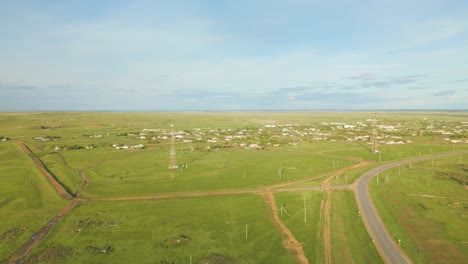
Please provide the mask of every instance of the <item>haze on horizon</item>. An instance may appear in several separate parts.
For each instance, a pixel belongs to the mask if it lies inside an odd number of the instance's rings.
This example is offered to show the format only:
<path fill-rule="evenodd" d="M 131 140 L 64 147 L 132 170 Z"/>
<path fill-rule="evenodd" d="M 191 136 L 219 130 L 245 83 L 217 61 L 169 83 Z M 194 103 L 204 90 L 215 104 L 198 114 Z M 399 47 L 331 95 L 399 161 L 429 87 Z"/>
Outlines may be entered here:
<path fill-rule="evenodd" d="M 0 111 L 35 110 L 166 110 L 357 109 L 466 109 L 468 104 L 468 2 L 447 0 L 383 1 L 304 1 L 300 0 L 280 1 L 240 1 L 0 1 Z"/>

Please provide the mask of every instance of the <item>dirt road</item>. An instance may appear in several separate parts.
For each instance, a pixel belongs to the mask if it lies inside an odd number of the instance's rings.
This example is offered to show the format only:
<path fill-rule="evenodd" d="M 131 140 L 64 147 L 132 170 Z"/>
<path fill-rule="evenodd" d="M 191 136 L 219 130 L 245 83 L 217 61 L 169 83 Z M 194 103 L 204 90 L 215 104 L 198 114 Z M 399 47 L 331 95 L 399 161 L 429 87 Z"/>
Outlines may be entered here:
<path fill-rule="evenodd" d="M 294 236 L 291 232 L 284 224 L 281 220 L 278 213 L 277 206 L 275 202 L 273 194 L 271 191 L 272 190 L 260 193 L 265 200 L 267 204 L 272 217 L 275 224 L 279 229 L 283 237 L 283 246 L 287 249 L 290 254 L 294 254 L 299 263 L 305 264 L 309 263 L 307 258 L 304 253 L 302 245 Z"/>
<path fill-rule="evenodd" d="M 44 165 L 40 159 L 33 153 L 30 150 L 24 143 L 19 143 L 20 146 L 26 154 L 28 156 L 32 159 L 37 167 L 40 171 L 48 180 L 59 194 L 61 196 L 68 199 L 72 199 L 73 196 L 65 190 L 63 186 L 59 184 L 51 174 L 45 169 Z"/>
<path fill-rule="evenodd" d="M 331 195 L 331 191 L 327 189 L 327 196 L 326 201 L 324 207 L 324 241 L 325 259 L 325 263 L 327 264 L 331 264 L 333 263 L 332 258 L 332 251 L 331 230 L 331 218 L 330 214 L 331 210 L 331 201 L 330 197 Z"/>
<path fill-rule="evenodd" d="M 63 219 L 78 203 L 98 201 L 124 201 L 139 200 L 160 199 L 181 198 L 200 197 L 226 195 L 255 194 L 259 194 L 265 199 L 266 203 L 269 207 L 274 224 L 279 228 L 283 238 L 283 244 L 288 251 L 295 255 L 299 263 L 308 263 L 301 244 L 296 239 L 289 229 L 282 223 L 279 217 L 276 204 L 273 195 L 274 189 L 323 177 L 330 175 L 328 179 L 352 169 L 367 165 L 368 163 L 364 162 L 343 168 L 335 172 L 324 174 L 295 181 L 277 184 L 254 190 L 228 191 L 219 191 L 195 193 L 187 193 L 126 197 L 98 198 L 93 199 L 81 198 L 81 193 L 87 188 L 89 181 L 83 170 L 79 170 L 79 174 L 82 179 L 83 183 L 82 187 L 77 191 L 74 197 L 64 189 L 64 187 L 49 173 L 40 159 L 32 153 L 24 143 L 19 144 L 24 151 L 35 163 L 38 168 L 61 196 L 73 201 L 68 205 L 56 216 L 45 225 L 27 242 L 8 259 L 6 263 L 21 263 L 32 251 L 47 235 L 59 221 Z M 304 188 L 290 188 L 277 191 L 289 191 L 304 190 Z M 72 169 L 66 162 L 66 160 L 61 156 L 65 165 Z M 342 186 L 334 186 L 334 188 L 342 188 Z"/>
<path fill-rule="evenodd" d="M 57 215 L 52 219 L 38 231 L 24 244 L 11 256 L 7 259 L 6 264 L 16 264 L 20 263 L 31 253 L 33 249 L 39 245 L 39 244 L 55 226 L 62 219 L 78 204 L 78 200 L 74 199 L 71 203 L 61 210 L 58 215 Z"/>
<path fill-rule="evenodd" d="M 32 238 L 13 254 L 7 261 L 7 263 L 21 263 L 32 251 L 47 235 L 59 221 L 63 219 L 76 205 L 83 202 L 104 201 L 121 201 L 200 197 L 225 195 L 258 194 L 263 197 L 270 211 L 272 220 L 279 229 L 283 237 L 283 243 L 288 252 L 295 255 L 299 263 L 309 263 L 305 255 L 302 246 L 287 227 L 283 224 L 279 216 L 273 193 L 279 191 L 302 191 L 306 189 L 317 190 L 327 190 L 327 200 L 321 204 L 323 208 L 325 226 L 324 235 L 326 264 L 332 263 L 332 250 L 330 221 L 331 201 L 330 202 L 331 189 L 336 189 L 353 188 L 356 194 L 356 199 L 363 216 L 366 227 L 373 238 L 377 241 L 376 245 L 380 253 L 386 262 L 394 258 L 389 257 L 385 244 L 387 243 L 394 244 L 388 233 L 382 224 L 372 203 L 367 189 L 367 185 L 371 177 L 384 170 L 407 163 L 432 158 L 454 155 L 459 153 L 440 154 L 426 157 L 416 158 L 384 165 L 365 174 L 358 180 L 356 184 L 350 185 L 330 186 L 329 183 L 331 179 L 346 172 L 346 171 L 368 165 L 371 162 L 364 162 L 346 167 L 331 173 L 324 174 L 295 181 L 271 185 L 266 187 L 252 190 L 228 191 L 218 191 L 194 193 L 186 193 L 128 197 L 97 198 L 93 199 L 81 198 L 81 194 L 87 187 L 89 182 L 83 170 L 79 170 L 79 174 L 83 181 L 83 185 L 76 193 L 74 197 L 69 193 L 64 188 L 47 170 L 42 162 L 38 157 L 34 155 L 24 143 L 19 144 L 24 151 L 35 163 L 38 168 L 61 196 L 72 200 L 70 204 L 63 208 L 61 212 L 34 234 Z M 323 188 L 316 187 L 302 188 L 289 188 L 277 189 L 279 188 L 316 179 L 326 177 Z M 397 253 L 393 252 L 391 254 L 404 257 L 395 259 L 396 263 L 409 263 L 409 261 L 403 254 L 395 244 L 393 250 L 396 248 Z M 322 207 L 319 213 L 322 215 Z"/>

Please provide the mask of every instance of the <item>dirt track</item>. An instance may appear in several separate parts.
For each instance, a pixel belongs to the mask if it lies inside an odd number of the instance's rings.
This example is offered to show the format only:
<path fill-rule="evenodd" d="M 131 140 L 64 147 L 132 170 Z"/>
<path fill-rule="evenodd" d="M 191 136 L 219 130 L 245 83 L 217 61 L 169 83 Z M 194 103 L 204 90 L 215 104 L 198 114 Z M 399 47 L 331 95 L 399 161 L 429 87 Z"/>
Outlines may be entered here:
<path fill-rule="evenodd" d="M 265 200 L 269 208 L 269 210 L 272 214 L 273 222 L 279 229 L 283 237 L 283 246 L 287 249 L 289 253 L 295 255 L 299 263 L 308 264 L 308 260 L 303 250 L 302 244 L 298 241 L 287 227 L 283 223 L 279 217 L 277 206 L 274 199 L 273 193 L 270 191 L 265 191 L 267 192 L 260 193 Z"/>
<path fill-rule="evenodd" d="M 40 171 L 47 179 L 52 185 L 59 194 L 63 197 L 69 199 L 73 198 L 71 203 L 65 207 L 52 219 L 48 222 L 38 231 L 33 235 L 31 239 L 24 244 L 15 252 L 7 259 L 6 263 L 21 263 L 32 251 L 43 240 L 59 221 L 63 219 L 79 202 L 79 199 L 75 198 L 64 189 L 44 167 L 43 163 L 33 154 L 24 143 L 19 144 L 25 153 L 33 160 Z"/>
<path fill-rule="evenodd" d="M 331 195 L 331 191 L 327 189 L 327 197 L 324 208 L 324 241 L 325 259 L 325 263 L 329 264 L 333 263 L 332 258 L 332 251 L 331 232 L 331 221 L 330 217 L 331 205 L 331 201 L 330 197 Z"/>
<path fill-rule="evenodd" d="M 70 199 L 72 198 L 72 195 L 65 190 L 62 185 L 59 184 L 49 172 L 45 169 L 43 164 L 41 160 L 38 159 L 36 155 L 32 153 L 28 147 L 24 144 L 20 142 L 20 146 L 26 154 L 27 155 L 32 159 L 40 171 L 48 180 L 59 194 L 61 196 L 65 198 Z"/>
<path fill-rule="evenodd" d="M 35 163 L 38 168 L 61 196 L 73 200 L 70 204 L 63 208 L 61 212 L 34 234 L 32 238 L 13 254 L 7 261 L 7 263 L 21 263 L 32 251 L 47 235 L 59 221 L 63 219 L 77 204 L 82 202 L 103 201 L 124 201 L 137 200 L 160 199 L 181 198 L 200 197 L 226 195 L 253 194 L 258 194 L 262 196 L 269 208 L 273 222 L 279 228 L 283 238 L 283 245 L 290 253 L 295 255 L 299 263 L 309 263 L 306 257 L 301 244 L 297 240 L 291 232 L 282 222 L 279 216 L 273 193 L 275 188 L 278 188 L 328 176 L 325 182 L 326 186 L 332 178 L 349 170 L 361 167 L 369 164 L 369 162 L 363 162 L 343 168 L 332 173 L 324 174 L 295 181 L 271 185 L 264 188 L 254 190 L 232 191 L 219 191 L 195 193 L 168 194 L 148 196 L 126 197 L 100 198 L 90 199 L 80 198 L 81 193 L 87 188 L 89 182 L 83 170 L 79 170 L 79 174 L 83 181 L 83 185 L 76 193 L 74 197 L 65 190 L 45 168 L 43 164 L 29 149 L 25 144 L 21 143 L 20 145 L 24 151 Z M 331 263 L 330 215 L 329 217 L 330 205 L 329 192 L 327 201 L 324 208 L 325 218 L 325 241 L 325 246 L 327 263 Z M 297 188 L 291 188 L 287 191 L 293 191 Z M 63 156 L 64 165 L 68 166 Z M 302 190 L 300 187 L 296 189 Z"/>
<path fill-rule="evenodd" d="M 7 259 L 6 263 L 11 264 L 15 263 L 20 263 L 31 253 L 33 249 L 39 245 L 39 244 L 48 234 L 55 226 L 62 219 L 78 204 L 78 200 L 74 199 L 71 203 L 61 210 L 58 215 L 51 220 L 32 236 L 33 237 L 24 244 L 11 256 Z"/>

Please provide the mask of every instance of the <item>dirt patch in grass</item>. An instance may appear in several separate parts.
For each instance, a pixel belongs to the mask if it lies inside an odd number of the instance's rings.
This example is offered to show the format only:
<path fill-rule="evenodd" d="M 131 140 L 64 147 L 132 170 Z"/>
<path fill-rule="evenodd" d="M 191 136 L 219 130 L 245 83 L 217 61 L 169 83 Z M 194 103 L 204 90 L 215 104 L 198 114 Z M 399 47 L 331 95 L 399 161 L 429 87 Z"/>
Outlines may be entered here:
<path fill-rule="evenodd" d="M 115 249 L 114 247 L 110 245 L 107 245 L 102 247 L 88 246 L 86 248 L 87 252 L 91 254 L 109 254 L 115 251 Z"/>
<path fill-rule="evenodd" d="M 72 254 L 74 250 L 70 247 L 58 246 L 53 246 L 45 249 L 38 253 L 34 254 L 29 257 L 23 262 L 21 262 L 27 264 L 40 263 L 63 263 L 66 257 Z"/>
<path fill-rule="evenodd" d="M 0 243 L 6 243 L 10 242 L 14 240 L 27 230 L 27 227 L 23 226 L 17 226 L 6 229 L 5 231 L 0 234 Z"/>
<path fill-rule="evenodd" d="M 191 239 L 189 236 L 182 234 L 180 235 L 168 238 L 164 240 L 160 243 L 160 246 L 164 248 L 172 248 L 184 246 L 190 243 Z"/>
<path fill-rule="evenodd" d="M 237 259 L 234 257 L 226 255 L 224 255 L 216 253 L 212 253 L 202 258 L 201 264 L 235 264 L 239 263 L 238 259 Z"/>
<path fill-rule="evenodd" d="M 462 172 L 444 171 L 438 171 L 434 172 L 436 173 L 435 177 L 436 179 L 445 180 L 451 180 L 456 182 L 460 184 L 460 185 L 467 186 L 468 184 L 468 175 L 467 170 L 468 172 L 468 167 L 463 165 L 460 165 L 460 170 L 461 168 Z"/>

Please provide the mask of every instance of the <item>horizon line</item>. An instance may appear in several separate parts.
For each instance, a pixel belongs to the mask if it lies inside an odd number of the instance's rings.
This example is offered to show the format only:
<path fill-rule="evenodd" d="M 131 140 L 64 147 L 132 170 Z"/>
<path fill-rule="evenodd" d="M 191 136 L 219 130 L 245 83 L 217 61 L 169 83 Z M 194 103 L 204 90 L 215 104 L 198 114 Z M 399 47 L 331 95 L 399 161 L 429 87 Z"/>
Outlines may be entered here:
<path fill-rule="evenodd" d="M 78 112 L 135 112 L 158 112 L 162 113 L 181 112 L 327 112 L 325 111 L 333 112 L 342 111 L 357 112 L 362 111 L 367 112 L 371 111 L 384 112 L 432 112 L 468 112 L 468 109 L 436 109 L 438 108 L 430 109 L 407 109 L 403 108 L 399 109 L 387 109 L 370 108 L 366 109 L 247 109 L 243 110 L 237 109 L 215 110 L 197 110 L 185 109 L 171 110 L 167 109 L 163 110 L 121 110 L 117 109 L 107 110 L 102 109 L 98 110 L 68 110 L 64 109 L 58 110 L 0 110 L 0 113 L 33 113 L 35 112 L 40 113 L 53 112 L 51 113 L 64 112 L 71 112 L 69 113 Z"/>

